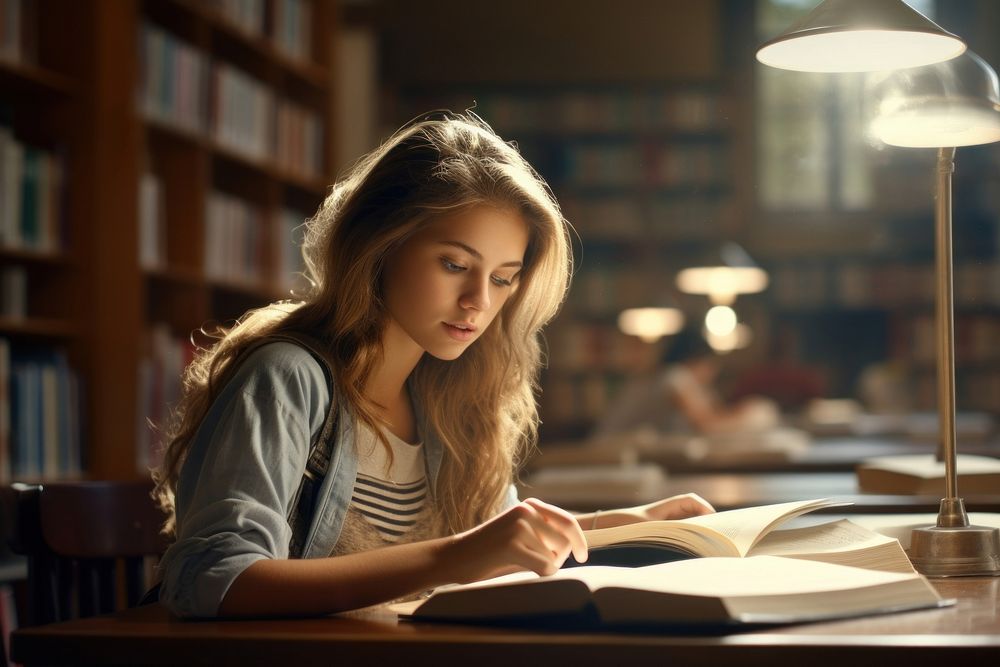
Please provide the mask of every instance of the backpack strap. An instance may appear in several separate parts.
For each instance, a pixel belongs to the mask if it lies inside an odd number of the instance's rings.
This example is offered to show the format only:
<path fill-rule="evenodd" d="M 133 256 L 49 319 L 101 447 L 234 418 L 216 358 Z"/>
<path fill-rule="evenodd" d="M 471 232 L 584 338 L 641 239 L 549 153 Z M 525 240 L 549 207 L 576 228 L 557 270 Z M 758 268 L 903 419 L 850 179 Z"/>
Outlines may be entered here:
<path fill-rule="evenodd" d="M 321 365 L 330 390 L 330 405 L 319 433 L 310 445 L 309 453 L 301 481 L 291 503 L 287 518 L 292 534 L 289 545 L 289 558 L 301 558 L 312 520 L 320 487 L 327 473 L 336 441 L 339 408 L 334 393 L 334 368 L 328 352 L 323 343 L 310 335 L 294 331 L 288 331 L 269 335 L 255 342 L 243 354 L 244 359 L 254 350 L 272 342 L 284 341 L 298 345 L 308 351 Z"/>

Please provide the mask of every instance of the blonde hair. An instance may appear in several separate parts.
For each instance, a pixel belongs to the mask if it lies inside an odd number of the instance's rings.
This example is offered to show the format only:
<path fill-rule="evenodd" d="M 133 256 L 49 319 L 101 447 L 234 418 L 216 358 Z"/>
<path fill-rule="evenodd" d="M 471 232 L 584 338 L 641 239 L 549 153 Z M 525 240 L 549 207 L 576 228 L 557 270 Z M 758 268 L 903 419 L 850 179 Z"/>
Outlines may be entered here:
<path fill-rule="evenodd" d="M 535 393 L 542 356 L 540 329 L 559 311 L 573 270 L 568 227 L 548 186 L 513 146 L 505 142 L 474 114 L 435 113 L 408 123 L 376 150 L 361 159 L 334 187 L 314 217 L 307 221 L 303 252 L 311 287 L 297 303 L 281 302 L 247 313 L 231 330 L 220 330 L 218 343 L 201 351 L 185 372 L 184 391 L 170 428 L 163 464 L 154 474 L 156 497 L 169 517 L 163 529 L 172 533 L 175 526 L 174 496 L 180 471 L 197 430 L 242 352 L 260 338 L 283 331 L 306 332 L 326 344 L 334 368 L 335 396 L 346 403 L 352 415 L 379 433 L 375 408 L 362 389 L 382 354 L 381 337 L 387 317 L 382 300 L 381 278 L 387 257 L 417 231 L 440 215 L 487 203 L 517 211 L 529 227 L 529 240 L 518 286 L 489 327 L 456 361 L 441 361 L 425 353 L 410 376 L 410 387 L 423 411 L 419 416 L 444 444 L 445 452 L 434 492 L 443 531 L 459 532 L 484 521 L 497 512 L 519 462 L 536 441 L 538 420 Z"/>

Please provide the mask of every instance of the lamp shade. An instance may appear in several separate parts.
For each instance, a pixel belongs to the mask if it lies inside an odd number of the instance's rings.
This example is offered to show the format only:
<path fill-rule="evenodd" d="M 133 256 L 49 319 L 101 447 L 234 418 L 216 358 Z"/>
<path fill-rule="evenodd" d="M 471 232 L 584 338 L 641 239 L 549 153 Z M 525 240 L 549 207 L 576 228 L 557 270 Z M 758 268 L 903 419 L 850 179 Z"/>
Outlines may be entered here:
<path fill-rule="evenodd" d="M 755 293 L 764 290 L 768 283 L 767 273 L 754 263 L 746 251 L 736 243 L 728 242 L 720 246 L 712 258 L 700 265 L 684 269 L 678 273 L 676 281 L 678 289 L 686 293 L 707 295 L 714 304 L 726 305 L 732 303 L 738 294 Z"/>
<path fill-rule="evenodd" d="M 621 312 L 618 317 L 618 327 L 624 334 L 636 336 L 646 342 L 655 342 L 662 337 L 677 333 L 683 327 L 685 319 L 683 314 L 679 309 L 671 307 L 645 307 L 627 309 Z"/>
<path fill-rule="evenodd" d="M 886 144 L 907 147 L 953 147 L 983 144 L 1000 140 L 1000 87 L 996 72 L 981 58 L 969 50 L 962 55 L 946 62 L 889 73 L 873 87 L 877 103 L 877 114 L 872 124 L 872 133 Z"/>
<path fill-rule="evenodd" d="M 757 59 L 764 64 L 783 69 L 813 72 L 859 72 L 914 67 L 947 60 L 962 54 L 967 46 L 960 38 L 946 31 L 900 0 L 825 0 L 801 20 L 776 38 L 764 44 L 757 52 Z"/>

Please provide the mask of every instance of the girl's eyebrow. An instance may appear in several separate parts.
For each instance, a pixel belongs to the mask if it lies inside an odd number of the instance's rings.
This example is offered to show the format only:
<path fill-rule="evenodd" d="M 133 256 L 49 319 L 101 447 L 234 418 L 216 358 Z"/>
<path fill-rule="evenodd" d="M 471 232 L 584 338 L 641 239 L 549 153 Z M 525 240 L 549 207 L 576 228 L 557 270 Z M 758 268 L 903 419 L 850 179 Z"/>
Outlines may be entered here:
<path fill-rule="evenodd" d="M 484 258 L 480 252 L 468 245 L 459 241 L 449 240 L 445 241 L 440 241 L 441 244 L 460 248 L 481 262 Z M 519 261 L 511 261 L 500 264 L 500 267 L 512 267 L 519 268 L 523 267 L 523 262 Z"/>

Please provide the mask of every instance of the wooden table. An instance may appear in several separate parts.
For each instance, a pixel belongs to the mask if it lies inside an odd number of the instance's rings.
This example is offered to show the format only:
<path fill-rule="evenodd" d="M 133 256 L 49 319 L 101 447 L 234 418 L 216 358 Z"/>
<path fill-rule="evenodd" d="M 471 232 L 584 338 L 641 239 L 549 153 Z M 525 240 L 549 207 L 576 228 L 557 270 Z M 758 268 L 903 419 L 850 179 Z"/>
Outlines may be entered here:
<path fill-rule="evenodd" d="M 807 625 L 789 626 L 763 632 L 710 636 L 653 633 L 549 632 L 401 622 L 388 613 L 287 620 L 219 621 L 182 621 L 172 618 L 160 605 L 125 611 L 114 615 L 20 630 L 13 635 L 12 659 L 25 665 L 274 665 L 365 665 L 416 664 L 520 667 L 527 664 L 629 667 L 633 665 L 730 665 L 742 667 L 784 665 L 855 667 L 862 665 L 992 665 L 1000 662 L 1000 578 L 973 578 L 936 581 L 942 596 L 958 598 L 954 607 Z"/>

